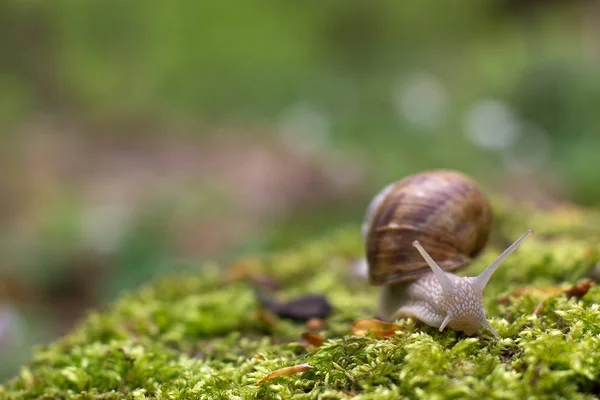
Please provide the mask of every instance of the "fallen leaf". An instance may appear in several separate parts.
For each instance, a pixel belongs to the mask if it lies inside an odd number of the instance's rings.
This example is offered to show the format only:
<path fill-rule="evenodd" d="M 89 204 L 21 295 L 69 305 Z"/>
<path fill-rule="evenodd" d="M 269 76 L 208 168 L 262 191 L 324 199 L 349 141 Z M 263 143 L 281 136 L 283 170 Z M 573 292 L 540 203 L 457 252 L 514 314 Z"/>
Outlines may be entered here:
<path fill-rule="evenodd" d="M 260 272 L 260 259 L 248 258 L 247 259 L 243 259 L 233 264 L 224 270 L 223 280 L 225 284 L 230 283 L 243 281 L 248 282 L 260 289 L 271 291 L 276 291 L 281 289 L 280 283 L 272 276 L 264 274 Z"/>
<path fill-rule="evenodd" d="M 279 302 L 271 298 L 259 291 L 256 292 L 258 301 L 266 308 L 274 314 L 282 318 L 305 322 L 313 318 L 317 318 L 322 319 L 327 317 L 332 311 L 332 307 L 326 297 L 322 295 L 308 295 L 285 302 Z"/>
<path fill-rule="evenodd" d="M 392 323 L 385 322 L 377 319 L 364 319 L 355 321 L 352 325 L 352 332 L 359 336 L 365 336 L 369 333 L 373 334 L 375 337 L 382 338 L 392 336 L 394 336 L 396 331 L 402 330 L 403 332 L 404 328 Z"/>
<path fill-rule="evenodd" d="M 322 336 L 318 334 L 310 332 L 305 332 L 301 334 L 302 339 L 312 346 L 319 347 L 324 343 L 326 339 Z"/>
<path fill-rule="evenodd" d="M 304 372 L 313 368 L 313 367 L 308 364 L 301 364 L 294 366 L 281 368 L 274 371 L 268 375 L 257 382 L 257 386 L 266 381 L 272 379 L 279 377 L 285 377 L 295 375 Z"/>
<path fill-rule="evenodd" d="M 263 322 L 266 326 L 274 330 L 277 326 L 277 322 L 275 316 L 269 312 L 262 309 L 258 309 L 256 314 L 259 321 Z"/>
<path fill-rule="evenodd" d="M 306 325 L 307 329 L 315 331 L 319 331 L 324 329 L 325 325 L 325 321 L 321 319 L 317 318 L 312 318 L 307 321 Z"/>
<path fill-rule="evenodd" d="M 545 295 L 549 297 L 564 293 L 568 298 L 575 297 L 579 299 L 587 293 L 593 284 L 593 281 L 589 280 L 575 285 L 566 290 L 560 287 L 552 287 L 540 288 L 529 286 L 521 287 L 514 290 L 507 295 L 501 296 L 497 298 L 498 303 L 505 305 L 510 304 L 510 298 L 517 298 L 529 293 L 536 293 Z M 533 315 L 537 315 L 543 302 L 537 307 Z"/>
<path fill-rule="evenodd" d="M 585 295 L 589 290 L 593 284 L 593 282 L 591 281 L 586 281 L 575 285 L 568 289 L 564 291 L 564 292 L 568 299 L 572 297 L 577 297 L 575 298 L 579 299 Z"/>
<path fill-rule="evenodd" d="M 233 282 L 246 280 L 255 276 L 259 270 L 260 262 L 258 259 L 250 258 L 246 258 L 238 261 L 225 270 L 225 276 L 226 282 Z"/>
<path fill-rule="evenodd" d="M 551 296 L 559 294 L 563 292 L 562 288 L 557 287 L 539 288 L 531 286 L 524 286 L 514 290 L 508 294 L 497 298 L 497 302 L 504 305 L 508 305 L 510 302 L 510 298 L 517 298 L 529 293 L 537 293 L 546 295 Z"/>

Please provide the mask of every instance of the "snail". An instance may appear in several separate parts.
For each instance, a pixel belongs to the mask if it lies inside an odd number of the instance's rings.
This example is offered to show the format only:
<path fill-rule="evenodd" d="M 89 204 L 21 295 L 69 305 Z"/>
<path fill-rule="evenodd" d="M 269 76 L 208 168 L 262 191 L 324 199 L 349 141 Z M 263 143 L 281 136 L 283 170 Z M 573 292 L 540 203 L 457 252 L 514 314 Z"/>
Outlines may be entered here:
<path fill-rule="evenodd" d="M 482 301 L 482 293 L 491 276 L 499 266 L 533 231 L 529 229 L 499 256 L 477 277 L 460 277 L 450 272 L 466 266 L 483 250 L 487 243 L 492 223 L 492 215 L 490 203 L 483 191 L 474 180 L 459 172 L 448 170 L 435 170 L 412 175 L 387 186 L 376 195 L 368 206 L 361 232 L 365 242 L 369 282 L 382 288 L 379 303 L 379 318 L 389 321 L 405 317 L 416 319 L 442 331 L 447 327 L 471 336 L 484 326 L 496 336 L 500 337 L 486 318 Z"/>

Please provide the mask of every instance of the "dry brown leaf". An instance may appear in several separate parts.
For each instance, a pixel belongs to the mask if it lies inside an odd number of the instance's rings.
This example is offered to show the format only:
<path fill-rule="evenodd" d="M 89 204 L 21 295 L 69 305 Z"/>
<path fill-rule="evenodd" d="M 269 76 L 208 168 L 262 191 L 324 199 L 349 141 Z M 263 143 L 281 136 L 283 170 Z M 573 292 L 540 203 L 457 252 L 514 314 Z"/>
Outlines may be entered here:
<path fill-rule="evenodd" d="M 278 328 L 277 327 L 277 321 L 275 316 L 271 313 L 263 309 L 259 309 L 256 314 L 259 321 L 263 322 L 266 326 L 272 329 Z"/>
<path fill-rule="evenodd" d="M 510 298 L 517 298 L 528 293 L 536 293 L 545 295 L 549 297 L 564 293 L 568 298 L 575 297 L 579 299 L 587 293 L 593 284 L 593 281 L 589 280 L 575 285 L 566 290 L 562 288 L 558 287 L 537 288 L 537 287 L 528 286 L 517 288 L 507 295 L 498 297 L 497 300 L 500 304 L 507 305 L 510 303 Z M 543 304 L 543 302 L 537 306 L 534 315 L 538 314 Z"/>
<path fill-rule="evenodd" d="M 307 321 L 306 325 L 307 329 L 314 331 L 318 331 L 323 330 L 325 326 L 325 321 L 322 319 L 316 318 L 312 318 Z"/>
<path fill-rule="evenodd" d="M 365 336 L 370 333 L 379 338 L 394 336 L 396 331 L 403 330 L 405 329 L 395 324 L 386 322 L 376 319 L 364 319 L 353 322 L 352 327 L 352 332 L 359 336 Z"/>
<path fill-rule="evenodd" d="M 305 323 L 312 318 L 326 318 L 332 312 L 333 308 L 326 296 L 321 294 L 310 294 L 291 299 L 284 301 L 279 301 L 264 293 L 256 290 L 255 294 L 260 305 L 278 317 Z"/>
<path fill-rule="evenodd" d="M 309 344 L 316 347 L 319 347 L 324 343 L 326 339 L 322 336 L 318 334 L 310 332 L 305 332 L 301 334 L 302 339 Z"/>
<path fill-rule="evenodd" d="M 258 270 L 259 262 L 257 259 L 247 258 L 248 259 L 243 259 L 236 262 L 230 266 L 225 271 L 225 278 L 226 282 L 234 282 L 246 280 L 251 278 L 255 276 Z"/>
<path fill-rule="evenodd" d="M 572 297 L 577 297 L 575 298 L 579 299 L 585 295 L 589 290 L 593 284 L 593 282 L 591 281 L 586 281 L 575 285 L 568 289 L 564 291 L 564 292 L 568 299 Z"/>
<path fill-rule="evenodd" d="M 306 371 L 313 368 L 313 367 L 308 364 L 301 364 L 294 366 L 281 368 L 274 371 L 268 375 L 257 382 L 257 386 L 266 381 L 272 379 L 279 377 L 284 377 L 295 375 Z"/>
<path fill-rule="evenodd" d="M 563 292 L 562 288 L 557 287 L 539 288 L 531 286 L 526 286 L 515 289 L 507 295 L 498 297 L 497 300 L 499 304 L 508 305 L 510 302 L 510 298 L 517 298 L 529 293 L 537 293 L 546 295 L 551 296 L 559 294 Z"/>

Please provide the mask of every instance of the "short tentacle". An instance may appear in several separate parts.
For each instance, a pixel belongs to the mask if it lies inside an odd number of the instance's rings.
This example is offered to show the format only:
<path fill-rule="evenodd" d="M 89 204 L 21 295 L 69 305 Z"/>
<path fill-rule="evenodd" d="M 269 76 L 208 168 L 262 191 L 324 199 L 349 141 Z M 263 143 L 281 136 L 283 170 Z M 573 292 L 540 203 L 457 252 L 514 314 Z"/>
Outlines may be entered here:
<path fill-rule="evenodd" d="M 452 317 L 451 313 L 448 313 L 442 323 L 439 328 L 439 331 L 442 332 L 447 325 L 452 319 Z"/>
<path fill-rule="evenodd" d="M 501 336 L 498 333 L 492 326 L 487 319 L 484 319 L 484 325 L 493 333 L 495 337 L 499 338 Z"/>

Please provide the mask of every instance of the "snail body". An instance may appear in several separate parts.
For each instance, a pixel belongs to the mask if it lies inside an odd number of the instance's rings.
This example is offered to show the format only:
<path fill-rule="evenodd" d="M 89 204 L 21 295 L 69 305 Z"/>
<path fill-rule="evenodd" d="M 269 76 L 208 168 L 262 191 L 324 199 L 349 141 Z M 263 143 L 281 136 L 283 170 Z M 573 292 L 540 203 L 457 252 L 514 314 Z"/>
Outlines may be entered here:
<path fill-rule="evenodd" d="M 533 231 L 528 231 L 509 247 L 477 277 L 461 277 L 446 271 L 455 271 L 469 264 L 483 249 L 487 243 L 492 223 L 491 206 L 485 194 L 474 180 L 458 172 L 445 170 L 438 170 L 412 175 L 388 186 L 378 193 L 368 207 L 362 229 L 364 239 L 370 284 L 382 286 L 379 304 L 379 318 L 390 320 L 405 317 L 417 319 L 442 331 L 446 327 L 472 335 L 482 327 L 487 327 L 494 335 L 499 336 L 486 319 L 482 301 L 482 292 L 494 271 Z"/>

